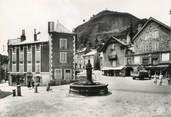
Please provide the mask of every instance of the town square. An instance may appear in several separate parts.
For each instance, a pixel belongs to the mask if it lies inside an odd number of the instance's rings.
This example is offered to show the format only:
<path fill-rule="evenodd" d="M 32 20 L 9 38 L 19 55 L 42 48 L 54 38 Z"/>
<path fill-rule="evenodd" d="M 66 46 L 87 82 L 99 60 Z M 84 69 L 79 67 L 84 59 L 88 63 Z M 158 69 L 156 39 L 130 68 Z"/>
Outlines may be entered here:
<path fill-rule="evenodd" d="M 162 1 L 148 0 L 120 0 L 96 0 L 92 1 L 70 0 L 16 0 L 12 1 L 8 0 L 0 0 L 0 14 L 2 14 L 0 32 L 0 117 L 170 117 L 171 115 L 171 5 L 171 0 Z"/>

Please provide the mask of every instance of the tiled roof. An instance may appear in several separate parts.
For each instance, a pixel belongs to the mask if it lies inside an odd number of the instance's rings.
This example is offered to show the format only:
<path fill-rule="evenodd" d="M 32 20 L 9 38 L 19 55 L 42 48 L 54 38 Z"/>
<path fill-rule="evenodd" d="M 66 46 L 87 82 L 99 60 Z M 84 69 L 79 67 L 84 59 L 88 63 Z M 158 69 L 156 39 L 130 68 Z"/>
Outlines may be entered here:
<path fill-rule="evenodd" d="M 83 56 L 89 56 L 94 55 L 98 52 L 97 51 L 93 49 L 94 50 L 92 50 Z"/>

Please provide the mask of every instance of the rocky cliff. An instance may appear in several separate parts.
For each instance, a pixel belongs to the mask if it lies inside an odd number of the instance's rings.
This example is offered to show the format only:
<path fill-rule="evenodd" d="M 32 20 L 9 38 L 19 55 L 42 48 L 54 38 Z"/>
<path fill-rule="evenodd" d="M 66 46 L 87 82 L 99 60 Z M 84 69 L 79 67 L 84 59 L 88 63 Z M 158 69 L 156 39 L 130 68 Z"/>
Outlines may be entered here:
<path fill-rule="evenodd" d="M 134 36 L 138 29 L 138 27 L 142 26 L 146 21 L 146 19 L 140 19 L 128 13 L 117 12 L 113 11 L 105 10 L 93 16 L 92 16 L 89 21 L 88 21 L 81 25 L 75 28 L 75 34 L 76 32 L 78 37 L 77 44 L 77 48 L 81 48 L 87 46 L 87 42 L 88 43 L 93 47 L 95 46 L 95 39 L 97 42 L 97 40 L 101 42 L 101 41 L 104 42 L 108 39 L 108 37 L 112 35 L 120 39 L 126 39 L 126 37 L 129 33 L 130 37 L 132 37 Z"/>

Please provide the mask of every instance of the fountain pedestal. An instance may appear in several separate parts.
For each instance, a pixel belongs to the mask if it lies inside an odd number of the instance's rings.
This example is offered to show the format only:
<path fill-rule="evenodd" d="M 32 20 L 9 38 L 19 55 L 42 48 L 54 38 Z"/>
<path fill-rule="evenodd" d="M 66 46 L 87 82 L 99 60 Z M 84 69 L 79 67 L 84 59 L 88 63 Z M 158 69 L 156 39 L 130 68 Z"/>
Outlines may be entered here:
<path fill-rule="evenodd" d="M 93 82 L 92 77 L 92 67 L 90 63 L 90 60 L 89 60 L 87 65 L 86 66 L 86 71 L 87 79 L 86 81 L 82 81 L 76 82 L 71 84 L 70 87 L 69 93 L 75 93 L 77 94 L 89 96 L 90 95 L 104 95 L 108 93 L 108 87 L 107 89 L 108 84 L 101 83 L 97 82 Z"/>

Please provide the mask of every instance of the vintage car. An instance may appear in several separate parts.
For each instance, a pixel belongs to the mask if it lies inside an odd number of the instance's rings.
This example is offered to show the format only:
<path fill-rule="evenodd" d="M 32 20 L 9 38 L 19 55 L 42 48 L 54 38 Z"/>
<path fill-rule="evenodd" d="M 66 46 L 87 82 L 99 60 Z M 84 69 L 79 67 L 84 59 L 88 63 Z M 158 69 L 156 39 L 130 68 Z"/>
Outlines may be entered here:
<path fill-rule="evenodd" d="M 131 74 L 131 75 L 133 78 L 134 79 L 138 78 L 138 79 L 142 80 L 147 78 L 150 79 L 151 79 L 147 70 L 138 70 L 140 71 L 136 71 Z"/>

